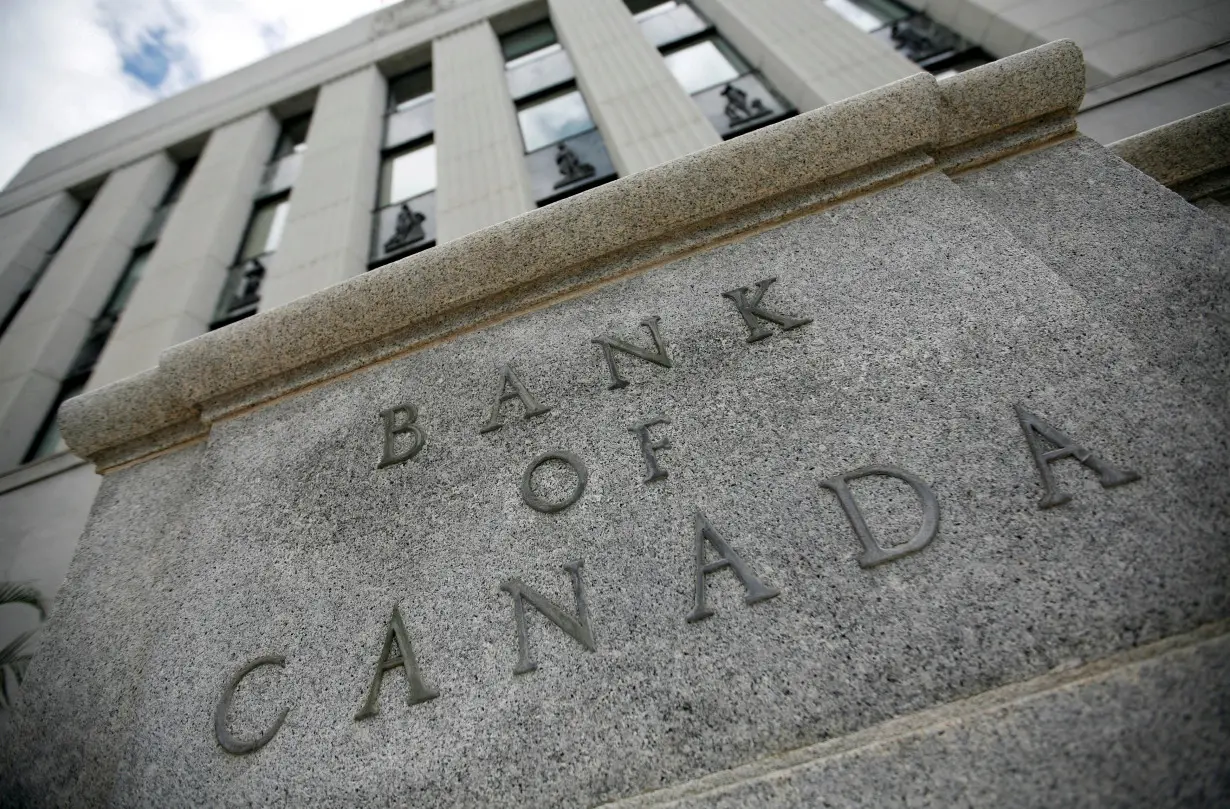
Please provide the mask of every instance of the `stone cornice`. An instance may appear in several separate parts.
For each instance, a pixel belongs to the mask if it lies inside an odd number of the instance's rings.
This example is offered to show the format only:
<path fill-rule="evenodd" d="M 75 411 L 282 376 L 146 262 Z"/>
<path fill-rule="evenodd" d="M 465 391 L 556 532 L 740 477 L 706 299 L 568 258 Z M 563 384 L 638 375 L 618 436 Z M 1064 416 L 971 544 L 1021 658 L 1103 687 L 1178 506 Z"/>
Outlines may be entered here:
<path fill-rule="evenodd" d="M 1228 103 L 1116 142 L 1109 147 L 1118 156 L 1167 187 L 1173 188 L 1230 167 L 1230 103 Z"/>
<path fill-rule="evenodd" d="M 156 368 L 67 401 L 60 411 L 60 427 L 69 447 L 104 470 L 203 436 L 213 421 L 467 329 L 532 308 L 723 238 L 937 167 L 968 168 L 1075 129 L 1075 115 L 1084 93 L 1084 60 L 1073 42 L 1057 41 L 940 82 L 923 73 L 624 178 L 402 260 L 164 351 Z"/>

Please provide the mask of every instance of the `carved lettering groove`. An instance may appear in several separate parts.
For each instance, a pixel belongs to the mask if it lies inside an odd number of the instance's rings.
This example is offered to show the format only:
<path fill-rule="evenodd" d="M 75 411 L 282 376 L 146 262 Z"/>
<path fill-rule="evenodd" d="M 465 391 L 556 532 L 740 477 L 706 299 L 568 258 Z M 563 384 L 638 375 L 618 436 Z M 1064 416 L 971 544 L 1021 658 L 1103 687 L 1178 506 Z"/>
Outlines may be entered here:
<path fill-rule="evenodd" d="M 219 744 L 225 751 L 234 755 L 243 755 L 260 749 L 270 742 L 280 729 L 289 712 L 289 708 L 284 708 L 279 714 L 267 731 L 254 740 L 245 742 L 235 739 L 228 730 L 227 719 L 234 697 L 234 693 L 240 682 L 250 673 L 258 667 L 269 665 L 281 667 L 285 664 L 285 657 L 278 655 L 258 657 L 249 662 L 235 673 L 225 686 L 215 711 L 214 721 L 215 735 Z"/>
<path fill-rule="evenodd" d="M 927 549 L 939 534 L 940 504 L 930 485 L 917 475 L 898 466 L 879 463 L 823 479 L 818 485 L 834 494 L 863 549 L 857 563 L 866 570 Z M 753 605 L 779 597 L 782 592 L 766 582 L 700 510 L 694 512 L 692 538 L 693 604 L 684 621 L 689 625 L 715 616 L 708 603 L 708 587 L 730 587 L 732 579 L 743 588 L 745 604 Z M 580 560 L 564 566 L 574 589 L 575 616 L 516 577 L 503 581 L 498 589 L 511 597 L 518 652 L 513 674 L 522 675 L 538 669 L 527 630 L 527 604 L 587 651 L 597 651 Z M 1071 497 L 1058 489 L 1050 465 L 1070 457 L 1096 474 L 1101 485 L 1108 488 L 1140 480 L 1139 473 L 1114 466 L 1020 404 L 1013 406 L 1043 488 L 1042 509 L 1065 504 Z M 870 476 L 890 477 L 910 485 L 922 508 L 921 522 L 914 536 L 904 544 L 886 547 L 877 542 L 848 484 Z M 529 509 L 551 516 L 578 503 L 589 481 L 589 468 L 576 454 L 558 448 L 540 453 L 528 463 L 520 479 L 520 496 Z M 394 606 L 363 704 L 354 718 L 359 721 L 376 716 L 384 674 L 396 668 L 404 669 L 408 707 L 436 699 L 440 694 L 426 683 L 399 608 Z M 251 741 L 237 740 L 228 730 L 227 720 L 238 684 L 258 666 L 284 666 L 285 658 L 273 655 L 251 660 L 231 677 L 222 691 L 214 713 L 215 734 L 220 748 L 238 756 L 260 750 L 277 734 L 290 710 L 284 708 L 265 732 Z M 772 323 L 785 332 L 810 323 L 810 319 L 780 313 L 762 302 L 775 277 L 755 282 L 755 290 L 745 286 L 720 294 L 734 304 L 748 331 L 748 344 L 773 335 Z M 404 463 L 417 455 L 426 444 L 426 433 L 418 424 L 418 407 L 408 403 L 382 411 L 383 449 L 378 469 Z M 615 351 L 670 370 L 674 364 L 659 331 L 660 317 L 652 316 L 640 321 L 649 332 L 652 351 L 604 334 L 590 341 L 598 345 L 611 380 L 608 390 L 629 386 L 617 369 Z M 527 419 L 549 413 L 509 363 L 498 368 L 489 414 L 479 433 L 498 430 L 504 425 L 502 405 L 518 399 Z M 644 485 L 669 477 L 657 453 L 672 449 L 670 438 L 650 431 L 673 424 L 667 416 L 651 416 L 626 428 L 635 436 L 645 465 Z M 546 461 L 562 461 L 578 479 L 563 499 L 549 500 L 533 490 L 534 474 Z M 731 576 L 718 575 L 729 568 Z"/>

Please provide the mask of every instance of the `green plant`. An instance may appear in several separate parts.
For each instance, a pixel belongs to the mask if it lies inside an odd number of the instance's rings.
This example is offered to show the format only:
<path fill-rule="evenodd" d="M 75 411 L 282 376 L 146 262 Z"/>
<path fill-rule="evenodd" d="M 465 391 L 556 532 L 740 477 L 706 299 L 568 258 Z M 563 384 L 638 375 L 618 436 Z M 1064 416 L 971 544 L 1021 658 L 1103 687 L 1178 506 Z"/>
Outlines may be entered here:
<path fill-rule="evenodd" d="M 10 672 L 14 682 L 20 686 L 32 655 L 24 651 L 24 647 L 37 630 L 33 629 L 21 633 L 0 650 L 0 708 L 6 709 L 11 705 Z M 13 604 L 26 604 L 37 609 L 41 620 L 46 618 L 46 606 L 39 591 L 28 583 L 0 582 L 0 605 Z"/>

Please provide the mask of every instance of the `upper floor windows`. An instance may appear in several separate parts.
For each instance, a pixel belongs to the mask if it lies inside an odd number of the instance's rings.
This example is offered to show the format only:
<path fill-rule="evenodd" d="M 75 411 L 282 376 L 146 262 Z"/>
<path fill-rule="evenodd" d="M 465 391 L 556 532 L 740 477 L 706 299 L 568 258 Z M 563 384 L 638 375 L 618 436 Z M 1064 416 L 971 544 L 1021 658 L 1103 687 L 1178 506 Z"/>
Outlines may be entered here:
<path fill-rule="evenodd" d="M 298 174 L 304 152 L 311 119 L 311 112 L 284 121 L 271 158 L 262 175 L 255 194 L 255 201 L 233 265 L 223 286 L 210 327 L 216 329 L 255 314 L 260 302 L 260 288 L 266 273 L 268 259 L 278 249 L 289 213 L 291 189 Z"/>
<path fill-rule="evenodd" d="M 568 87 L 555 94 L 538 99 L 534 102 L 518 109 L 517 116 L 525 150 L 531 152 L 593 129 L 595 125 L 580 91 L 572 87 Z"/>
<path fill-rule="evenodd" d="M 282 123 L 280 133 L 272 156 L 271 161 L 279 160 L 290 155 L 303 152 L 307 146 L 306 142 L 311 119 L 311 112 L 287 119 Z"/>
<path fill-rule="evenodd" d="M 256 195 L 259 198 L 284 193 L 292 188 L 302 165 L 302 157 L 307 147 L 306 141 L 311 119 L 311 112 L 284 120 L 271 158 L 265 168 L 259 183 Z"/>
<path fill-rule="evenodd" d="M 930 17 L 894 0 L 824 0 L 825 4 L 855 26 L 881 40 L 918 65 L 942 78 L 991 61 L 991 57 L 970 41 L 948 28 L 934 21 Z"/>
<path fill-rule="evenodd" d="M 32 294 L 45 272 L 84 214 L 90 203 L 86 201 L 81 203 L 50 249 L 44 254 L 20 291 L 0 320 L 0 336 L 6 332 Z"/>
<path fill-rule="evenodd" d="M 434 97 L 431 68 L 427 66 L 389 80 L 389 87 L 383 148 L 390 149 L 431 135 L 434 130 Z"/>
<path fill-rule="evenodd" d="M 434 98 L 431 67 L 427 66 L 390 79 L 384 145 L 382 156 L 376 209 L 373 215 L 373 231 L 369 269 L 435 245 L 436 228 L 436 152 L 434 142 Z"/>
<path fill-rule="evenodd" d="M 196 163 L 195 158 L 179 162 L 177 166 L 175 175 L 162 200 L 143 230 L 136 245 L 138 248 L 151 245 L 158 239 L 171 211 L 174 207 L 195 167 Z"/>
<path fill-rule="evenodd" d="M 625 0 L 642 32 L 650 42 L 660 49 L 666 66 L 724 139 L 733 137 L 793 115 L 795 111 L 716 31 L 698 12 L 682 0 Z"/>
<path fill-rule="evenodd" d="M 510 94 L 515 102 L 574 79 L 575 73 L 571 60 L 557 39 L 555 31 L 549 20 L 543 20 L 512 32 L 501 37 L 501 45 L 505 61 L 505 74 Z"/>
<path fill-rule="evenodd" d="M 289 211 L 290 201 L 289 196 L 282 195 L 263 200 L 255 205 L 238 256 L 240 262 L 272 254 L 279 245 Z"/>
<path fill-rule="evenodd" d="M 670 0 L 627 0 L 627 4 L 644 35 L 655 47 L 661 47 L 706 31 L 711 26 L 687 4 Z"/>
<path fill-rule="evenodd" d="M 133 251 L 123 272 L 113 287 L 102 309 L 91 323 L 89 330 L 62 382 L 60 388 L 22 461 L 28 463 L 50 455 L 57 451 L 61 442 L 61 437 L 56 416 L 63 402 L 83 392 L 105 347 L 147 264 L 154 247 L 150 244 Z"/>
<path fill-rule="evenodd" d="M 551 21 L 544 20 L 501 36 L 501 45 L 506 62 L 505 73 L 509 90 L 515 104 L 534 196 L 541 206 L 615 178 L 615 171 L 602 139 L 581 92 L 576 86 L 572 62 L 558 40 Z"/>

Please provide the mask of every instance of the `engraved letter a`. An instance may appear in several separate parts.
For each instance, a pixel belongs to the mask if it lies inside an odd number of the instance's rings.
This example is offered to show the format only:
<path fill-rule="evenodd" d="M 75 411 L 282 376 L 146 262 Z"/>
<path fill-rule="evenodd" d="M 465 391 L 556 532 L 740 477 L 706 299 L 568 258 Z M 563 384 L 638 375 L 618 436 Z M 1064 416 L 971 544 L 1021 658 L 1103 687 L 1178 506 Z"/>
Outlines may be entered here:
<path fill-rule="evenodd" d="M 1071 457 L 1098 474 L 1100 484 L 1105 488 L 1122 485 L 1139 479 L 1139 474 L 1130 470 L 1122 470 L 1112 465 L 1095 453 L 1076 443 L 1073 439 L 1044 420 L 1026 410 L 1018 403 L 1014 407 L 1044 487 L 1044 495 L 1038 508 L 1045 509 L 1069 502 L 1070 494 L 1059 491 L 1053 477 L 1050 464 L 1065 457 Z M 1048 451 L 1042 446 L 1042 438 L 1058 448 Z"/>

